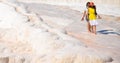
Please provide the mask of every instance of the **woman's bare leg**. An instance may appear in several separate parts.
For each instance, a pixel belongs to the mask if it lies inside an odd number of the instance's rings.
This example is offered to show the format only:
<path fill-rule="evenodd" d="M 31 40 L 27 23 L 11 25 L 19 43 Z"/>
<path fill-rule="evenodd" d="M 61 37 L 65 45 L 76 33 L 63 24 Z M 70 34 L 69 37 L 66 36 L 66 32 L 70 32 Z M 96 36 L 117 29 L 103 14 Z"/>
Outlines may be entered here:
<path fill-rule="evenodd" d="M 93 28 L 93 33 L 96 34 L 96 25 L 94 25 Z"/>
<path fill-rule="evenodd" d="M 94 33 L 93 28 L 93 26 L 91 26 L 91 32 Z"/>
<path fill-rule="evenodd" d="M 91 26 L 89 22 L 87 22 L 88 32 L 91 32 Z"/>

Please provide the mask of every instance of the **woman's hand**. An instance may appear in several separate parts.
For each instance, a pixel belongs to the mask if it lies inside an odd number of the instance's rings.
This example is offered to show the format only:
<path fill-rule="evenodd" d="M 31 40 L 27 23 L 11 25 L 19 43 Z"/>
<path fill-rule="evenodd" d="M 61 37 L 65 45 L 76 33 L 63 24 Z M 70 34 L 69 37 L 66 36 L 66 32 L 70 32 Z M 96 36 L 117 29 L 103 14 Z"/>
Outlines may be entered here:
<path fill-rule="evenodd" d="M 99 16 L 98 14 L 98 19 L 103 19 Z"/>
<path fill-rule="evenodd" d="M 82 17 L 81 21 L 84 21 L 84 17 Z"/>

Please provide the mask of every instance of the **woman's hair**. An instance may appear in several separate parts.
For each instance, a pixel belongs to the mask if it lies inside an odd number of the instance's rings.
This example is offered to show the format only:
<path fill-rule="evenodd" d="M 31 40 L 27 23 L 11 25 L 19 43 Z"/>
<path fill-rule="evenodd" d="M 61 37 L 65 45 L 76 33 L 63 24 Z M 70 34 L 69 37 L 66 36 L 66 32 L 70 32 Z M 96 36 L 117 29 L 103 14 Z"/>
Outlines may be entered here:
<path fill-rule="evenodd" d="M 95 4 L 92 8 L 96 9 L 95 10 L 95 15 L 97 15 L 96 6 Z"/>
<path fill-rule="evenodd" d="M 86 5 L 86 7 L 88 7 L 90 3 L 91 2 L 87 2 Z"/>

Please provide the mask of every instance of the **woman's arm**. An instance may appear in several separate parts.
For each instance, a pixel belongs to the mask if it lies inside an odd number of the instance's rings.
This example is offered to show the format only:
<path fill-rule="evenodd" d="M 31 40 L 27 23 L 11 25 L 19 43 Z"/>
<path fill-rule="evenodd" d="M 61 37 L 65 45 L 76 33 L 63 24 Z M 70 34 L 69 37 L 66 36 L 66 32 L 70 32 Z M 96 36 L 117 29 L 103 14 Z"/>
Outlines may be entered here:
<path fill-rule="evenodd" d="M 81 21 L 83 21 L 85 16 L 86 16 L 86 11 L 84 11 Z"/>
<path fill-rule="evenodd" d="M 98 19 L 102 19 L 100 15 L 96 15 L 98 16 Z"/>

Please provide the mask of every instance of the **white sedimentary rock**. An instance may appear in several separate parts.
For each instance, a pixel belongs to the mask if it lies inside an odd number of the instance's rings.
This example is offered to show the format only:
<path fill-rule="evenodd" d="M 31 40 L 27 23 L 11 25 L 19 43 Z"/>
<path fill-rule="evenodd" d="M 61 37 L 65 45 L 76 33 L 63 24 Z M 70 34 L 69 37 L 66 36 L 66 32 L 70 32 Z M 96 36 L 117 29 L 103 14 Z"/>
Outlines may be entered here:
<path fill-rule="evenodd" d="M 0 54 L 0 63 L 9 63 L 9 57 L 6 55 Z"/>
<path fill-rule="evenodd" d="M 33 49 L 34 54 L 36 54 L 39 56 L 33 56 L 29 57 L 29 55 L 26 59 L 26 56 L 19 55 L 11 56 L 9 58 L 9 63 L 101 63 L 110 62 L 111 58 L 112 57 L 107 56 L 95 51 L 94 49 L 88 48 L 87 47 L 87 46 L 77 39 L 72 37 L 72 36 L 67 35 L 65 29 L 64 31 L 64 27 L 65 27 L 71 24 L 74 21 L 68 21 L 70 20 L 55 17 L 47 16 L 41 16 L 41 19 L 42 17 L 44 21 L 40 20 L 37 16 L 37 15 L 33 13 L 29 14 L 23 11 L 26 9 L 22 10 L 22 8 L 16 10 L 17 6 L 10 6 L 6 4 L 0 3 L 0 40 L 4 41 L 8 41 L 8 43 L 12 44 L 14 41 L 16 44 L 17 45 L 10 48 L 15 50 L 13 50 L 12 51 L 14 52 L 16 50 L 18 54 L 22 51 L 26 50 L 27 48 L 28 47 L 22 46 L 24 45 L 20 43 L 29 44 L 32 46 L 27 49 L 29 50 L 29 48 Z M 1 57 L 0 60 L 1 63 L 8 63 L 8 57 Z M 55 26 L 63 26 L 63 28 L 62 29 Z M 65 22 L 60 22 L 60 21 L 64 21 Z M 77 2 L 79 0 L 75 1 Z M 51 20 L 51 22 L 48 21 Z M 3 49 L 2 46 L 1 49 Z M 29 20 L 30 22 L 27 21 Z M 34 27 L 37 26 L 39 27 Z M 18 48 L 21 47 L 20 49 Z M 67 2 L 69 2 L 68 0 Z"/>
<path fill-rule="evenodd" d="M 11 51 L 8 47 L 4 46 L 6 45 L 1 43 L 0 46 L 0 53 L 11 53 Z"/>
<path fill-rule="evenodd" d="M 45 16 L 41 16 L 44 20 L 44 22 L 48 23 L 51 27 L 58 28 L 64 28 L 64 27 L 69 25 L 74 22 L 74 21 L 67 19 L 55 17 Z"/>
<path fill-rule="evenodd" d="M 9 61 L 10 59 L 9 63 L 24 63 L 25 62 L 25 58 L 24 58 L 21 56 L 16 56 L 12 57 L 9 57 Z"/>
<path fill-rule="evenodd" d="M 110 5 L 119 6 L 120 7 L 119 3 L 120 5 L 120 0 L 116 0 L 112 1 L 108 0 L 83 0 L 85 1 L 81 0 L 19 0 L 17 1 L 28 2 L 33 2 L 40 3 L 38 2 L 42 3 L 40 2 L 51 4 L 68 4 L 79 3 L 81 3 L 79 4 L 84 3 L 88 1 L 92 1 L 96 3 L 96 4 L 100 4 L 104 5 L 105 4 Z"/>

